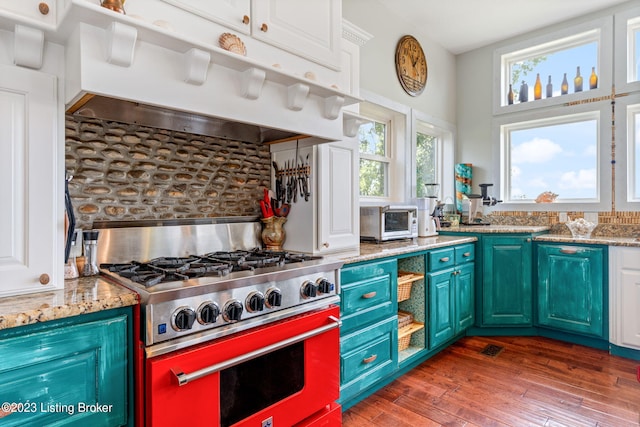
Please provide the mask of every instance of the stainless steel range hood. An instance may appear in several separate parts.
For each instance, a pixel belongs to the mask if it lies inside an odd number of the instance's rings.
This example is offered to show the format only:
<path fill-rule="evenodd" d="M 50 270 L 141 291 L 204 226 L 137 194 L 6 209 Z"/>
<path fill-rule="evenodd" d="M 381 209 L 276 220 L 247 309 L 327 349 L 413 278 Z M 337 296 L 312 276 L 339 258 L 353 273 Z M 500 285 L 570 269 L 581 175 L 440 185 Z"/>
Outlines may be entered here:
<path fill-rule="evenodd" d="M 273 143 L 305 138 L 310 136 L 287 131 L 203 115 L 147 105 L 137 102 L 95 95 L 86 95 L 72 107 L 68 109 L 67 113 L 77 116 L 104 120 L 182 132 L 225 139 L 242 141 L 252 143 Z"/>

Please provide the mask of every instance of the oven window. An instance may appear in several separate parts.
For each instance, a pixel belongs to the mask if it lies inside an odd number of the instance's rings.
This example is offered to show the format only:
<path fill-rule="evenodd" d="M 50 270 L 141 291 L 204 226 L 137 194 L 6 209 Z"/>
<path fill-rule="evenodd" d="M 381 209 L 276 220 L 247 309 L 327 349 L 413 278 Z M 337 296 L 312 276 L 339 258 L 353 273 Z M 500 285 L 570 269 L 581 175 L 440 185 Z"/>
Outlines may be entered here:
<path fill-rule="evenodd" d="M 224 370 L 220 374 L 220 393 L 221 427 L 227 427 L 281 400 L 302 390 L 304 386 L 304 341 L 303 341 Z"/>
<path fill-rule="evenodd" d="M 397 232 L 404 231 L 408 230 L 409 218 L 409 212 L 405 211 L 398 212 L 385 212 L 385 221 L 384 232 Z"/>

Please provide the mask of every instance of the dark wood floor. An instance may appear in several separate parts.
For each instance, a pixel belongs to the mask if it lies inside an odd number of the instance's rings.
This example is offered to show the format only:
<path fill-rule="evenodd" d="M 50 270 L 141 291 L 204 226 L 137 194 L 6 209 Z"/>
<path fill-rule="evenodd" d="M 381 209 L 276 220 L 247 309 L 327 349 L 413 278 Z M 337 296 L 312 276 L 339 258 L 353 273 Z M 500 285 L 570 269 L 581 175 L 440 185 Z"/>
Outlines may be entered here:
<path fill-rule="evenodd" d="M 640 362 L 609 355 L 604 351 L 540 337 L 466 337 L 343 413 L 343 427 L 380 426 L 388 427 L 471 426 L 640 426 L 640 384 L 636 377 L 636 368 Z M 497 356 L 487 356 L 481 352 L 490 343 L 504 348 Z"/>

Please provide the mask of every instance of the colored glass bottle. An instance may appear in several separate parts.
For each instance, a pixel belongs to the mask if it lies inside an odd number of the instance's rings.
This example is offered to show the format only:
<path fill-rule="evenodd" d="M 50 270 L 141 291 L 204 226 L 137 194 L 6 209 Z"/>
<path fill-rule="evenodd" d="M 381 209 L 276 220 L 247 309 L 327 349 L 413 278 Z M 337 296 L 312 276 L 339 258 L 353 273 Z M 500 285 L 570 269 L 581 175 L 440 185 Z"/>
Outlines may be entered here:
<path fill-rule="evenodd" d="M 534 86 L 534 100 L 538 100 L 542 98 L 542 86 L 539 73 L 538 73 L 536 77 L 536 80 Z"/>
<path fill-rule="evenodd" d="M 520 87 L 519 96 L 519 101 L 522 102 L 527 102 L 528 100 L 528 85 L 524 82 L 526 81 L 522 81 L 522 83 Z"/>
<path fill-rule="evenodd" d="M 546 96 L 547 98 L 551 98 L 553 95 L 553 86 L 551 80 L 551 75 L 549 75 L 548 78 L 548 82 L 546 86 Z"/>
<path fill-rule="evenodd" d="M 598 79 L 597 75 L 595 71 L 595 67 L 592 67 L 592 71 L 589 80 L 589 85 L 590 89 L 596 89 L 598 84 Z"/>
<path fill-rule="evenodd" d="M 576 76 L 574 79 L 574 92 L 581 92 L 583 89 L 583 79 L 580 74 L 580 68 L 578 65 L 577 69 Z"/>
<path fill-rule="evenodd" d="M 564 95 L 568 93 L 568 82 L 566 73 L 564 73 L 563 82 L 562 80 L 561 89 L 561 94 Z"/>
<path fill-rule="evenodd" d="M 508 102 L 508 105 L 512 105 L 514 102 L 514 95 L 512 87 L 512 84 L 509 84 L 509 89 L 507 98 Z"/>

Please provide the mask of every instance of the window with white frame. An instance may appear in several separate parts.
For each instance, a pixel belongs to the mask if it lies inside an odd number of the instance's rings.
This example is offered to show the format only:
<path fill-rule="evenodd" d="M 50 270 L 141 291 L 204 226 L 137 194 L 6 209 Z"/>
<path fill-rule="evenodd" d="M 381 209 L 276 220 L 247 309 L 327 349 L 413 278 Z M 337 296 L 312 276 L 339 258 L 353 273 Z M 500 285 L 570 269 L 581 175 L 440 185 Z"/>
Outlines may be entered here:
<path fill-rule="evenodd" d="M 640 202 L 640 104 L 627 106 L 626 123 L 627 158 L 629 159 L 629 166 L 627 171 L 628 177 L 628 191 L 627 200 L 631 202 Z"/>
<path fill-rule="evenodd" d="M 390 121 L 381 121 L 373 119 L 371 122 L 360 126 L 358 134 L 359 141 L 360 161 L 360 174 L 359 178 L 360 186 L 360 195 L 372 197 L 388 197 L 389 193 L 389 181 L 390 165 L 392 160 L 390 156 L 390 140 L 389 135 Z"/>
<path fill-rule="evenodd" d="M 494 70 L 499 77 L 496 81 L 494 104 L 494 114 L 500 114 L 559 105 L 569 102 L 609 94 L 612 82 L 613 40 L 613 19 L 609 17 L 588 22 L 497 49 L 494 54 Z"/>
<path fill-rule="evenodd" d="M 545 197 L 538 197 L 544 193 L 557 195 L 558 201 L 571 202 L 599 202 L 600 135 L 599 128 L 601 119 L 599 110 L 590 112 L 550 117 L 506 124 L 501 126 L 503 177 L 503 196 L 505 202 L 539 202 Z"/>
<path fill-rule="evenodd" d="M 426 188 L 424 184 L 439 183 L 439 191 L 438 198 L 441 200 L 454 199 L 454 125 L 412 109 L 412 145 L 408 161 L 411 166 L 411 190 L 408 198 L 426 197 Z"/>
<path fill-rule="evenodd" d="M 499 95 L 498 110 L 494 109 L 494 132 L 500 142 L 496 159 L 499 163 L 499 194 L 503 202 L 498 209 L 555 210 L 609 210 L 611 200 L 610 144 L 611 140 L 611 107 L 609 97 L 611 91 L 612 73 L 613 19 L 603 18 L 498 49 L 494 57 L 501 76 L 500 83 L 494 92 Z M 512 103 L 509 98 L 509 84 L 515 95 Z"/>

